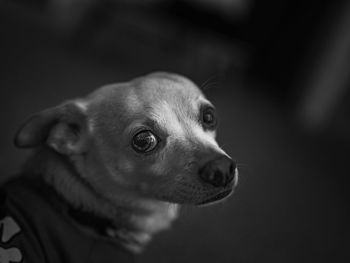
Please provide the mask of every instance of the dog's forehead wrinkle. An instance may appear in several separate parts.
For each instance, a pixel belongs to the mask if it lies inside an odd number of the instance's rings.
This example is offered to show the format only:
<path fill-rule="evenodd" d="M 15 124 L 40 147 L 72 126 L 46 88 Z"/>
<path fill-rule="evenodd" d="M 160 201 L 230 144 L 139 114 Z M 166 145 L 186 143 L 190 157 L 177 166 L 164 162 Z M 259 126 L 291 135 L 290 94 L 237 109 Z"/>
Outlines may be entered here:
<path fill-rule="evenodd" d="M 165 129 L 169 135 L 173 136 L 174 135 L 180 136 L 184 133 L 183 128 L 178 118 L 178 117 L 168 102 L 167 102 L 163 100 L 158 102 L 152 107 L 150 114 L 155 122 L 163 129 Z"/>
<path fill-rule="evenodd" d="M 110 101 L 119 102 L 130 105 L 132 107 L 138 104 L 142 101 L 146 104 L 152 104 L 155 99 L 170 101 L 173 101 L 177 104 L 183 104 L 200 100 L 206 100 L 205 97 L 201 91 L 193 82 L 186 78 L 179 75 L 161 72 L 157 72 L 144 77 L 138 78 L 128 82 L 104 85 L 87 96 L 86 100 L 96 103 L 101 103 L 101 100 L 106 102 Z M 126 98 L 128 103 L 124 103 Z"/>

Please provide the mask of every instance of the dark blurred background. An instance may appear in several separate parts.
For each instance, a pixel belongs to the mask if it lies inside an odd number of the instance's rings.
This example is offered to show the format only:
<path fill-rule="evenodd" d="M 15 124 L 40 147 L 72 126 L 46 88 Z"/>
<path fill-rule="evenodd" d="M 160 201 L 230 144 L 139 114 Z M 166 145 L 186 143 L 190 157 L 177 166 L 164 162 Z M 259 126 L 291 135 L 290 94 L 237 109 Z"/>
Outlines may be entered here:
<path fill-rule="evenodd" d="M 349 192 L 347 179 L 349 175 L 350 117 L 350 1 L 234 0 L 56 0 L 1 0 L 0 5 L 0 154 L 0 181 L 17 172 L 21 163 L 28 153 L 14 148 L 12 138 L 18 126 L 32 113 L 57 104 L 66 99 L 81 96 L 106 83 L 126 81 L 131 78 L 157 70 L 172 71 L 188 76 L 201 86 L 217 107 L 220 115 L 219 141 L 223 148 L 238 160 L 240 169 L 240 183 L 235 194 L 222 204 L 201 209 L 185 207 L 172 229 L 158 235 L 138 261 L 147 262 L 350 262 Z"/>

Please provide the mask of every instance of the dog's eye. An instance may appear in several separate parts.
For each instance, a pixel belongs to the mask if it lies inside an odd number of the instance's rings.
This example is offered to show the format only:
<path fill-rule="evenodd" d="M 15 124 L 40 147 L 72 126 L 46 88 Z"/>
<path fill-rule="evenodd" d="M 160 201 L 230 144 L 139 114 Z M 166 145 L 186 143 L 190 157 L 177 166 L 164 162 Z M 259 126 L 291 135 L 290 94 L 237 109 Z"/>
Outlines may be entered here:
<path fill-rule="evenodd" d="M 214 109 L 209 107 L 206 108 L 204 108 L 202 112 L 202 122 L 204 127 L 210 129 L 216 128 L 217 122 Z"/>
<path fill-rule="evenodd" d="M 133 147 L 135 151 L 143 153 L 149 152 L 153 150 L 157 145 L 158 144 L 158 140 L 156 136 L 150 131 L 141 131 L 134 136 L 132 140 L 132 147 Z"/>

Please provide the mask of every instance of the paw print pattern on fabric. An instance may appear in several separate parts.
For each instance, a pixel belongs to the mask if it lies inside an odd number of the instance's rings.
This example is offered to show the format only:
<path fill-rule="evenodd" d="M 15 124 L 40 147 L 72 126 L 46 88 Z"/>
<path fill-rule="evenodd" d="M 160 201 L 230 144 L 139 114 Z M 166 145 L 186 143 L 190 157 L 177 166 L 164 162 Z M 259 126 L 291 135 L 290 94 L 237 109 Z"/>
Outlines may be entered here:
<path fill-rule="evenodd" d="M 0 221 L 0 228 L 1 242 L 2 244 L 10 241 L 12 237 L 13 237 L 22 230 L 20 228 L 18 225 L 12 217 L 7 216 L 1 220 Z M 10 248 L 3 248 L 0 243 L 0 263 L 5 263 L 20 262 L 22 259 L 22 255 L 21 251 L 17 248 L 14 247 Z"/>
<path fill-rule="evenodd" d="M 1 241 L 2 243 L 6 243 L 7 242 L 15 235 L 22 230 L 20 228 L 13 218 L 9 216 L 7 216 L 1 220 L 0 221 L 0 231 L 2 228 Z M 1 234 L 1 230 L 0 232 Z"/>
<path fill-rule="evenodd" d="M 22 259 L 22 255 L 19 249 L 18 248 L 14 248 L 4 249 L 0 247 L 0 263 L 5 263 L 20 262 Z"/>

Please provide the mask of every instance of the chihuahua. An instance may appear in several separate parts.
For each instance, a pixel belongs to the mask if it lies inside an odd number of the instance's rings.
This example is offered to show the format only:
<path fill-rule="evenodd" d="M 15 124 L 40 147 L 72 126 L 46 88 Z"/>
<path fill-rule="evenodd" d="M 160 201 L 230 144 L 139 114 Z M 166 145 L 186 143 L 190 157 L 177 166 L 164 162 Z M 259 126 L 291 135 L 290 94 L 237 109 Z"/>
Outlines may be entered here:
<path fill-rule="evenodd" d="M 218 202 L 231 194 L 238 180 L 238 173 L 235 162 L 218 145 L 215 139 L 217 123 L 215 108 L 191 80 L 176 74 L 157 72 L 127 82 L 103 86 L 86 97 L 68 101 L 60 105 L 35 114 L 21 127 L 15 137 L 15 146 L 22 148 L 33 148 L 34 152 L 24 164 L 21 176 L 4 184 L 1 191 L 0 225 L 2 232 L 0 247 L 0 259 L 7 257 L 8 262 L 19 262 L 27 257 L 28 262 L 83 262 L 81 255 L 100 242 L 114 243 L 126 251 L 140 252 L 154 234 L 169 227 L 171 223 L 177 216 L 179 204 L 202 205 Z M 54 253 L 60 260 L 50 260 Z M 94 240 L 88 244 L 83 243 L 88 239 Z M 22 247 L 29 243 L 30 249 Z"/>

